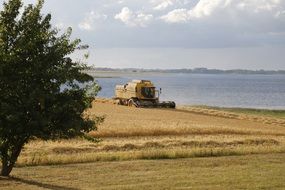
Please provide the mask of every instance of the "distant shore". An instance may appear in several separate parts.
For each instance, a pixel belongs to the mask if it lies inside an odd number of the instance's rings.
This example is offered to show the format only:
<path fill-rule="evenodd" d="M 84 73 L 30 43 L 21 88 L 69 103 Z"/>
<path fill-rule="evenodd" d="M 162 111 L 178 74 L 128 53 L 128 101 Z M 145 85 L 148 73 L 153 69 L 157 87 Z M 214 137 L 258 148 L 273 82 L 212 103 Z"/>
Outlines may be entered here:
<path fill-rule="evenodd" d="M 109 72 L 116 73 L 120 72 L 137 73 L 179 73 L 200 74 L 233 74 L 258 75 L 285 75 L 285 70 L 262 70 L 264 69 L 256 70 L 235 69 L 230 70 L 212 69 L 204 68 L 184 69 L 152 69 L 132 68 L 92 68 L 87 71 L 88 72 L 92 73 L 97 72 Z"/>

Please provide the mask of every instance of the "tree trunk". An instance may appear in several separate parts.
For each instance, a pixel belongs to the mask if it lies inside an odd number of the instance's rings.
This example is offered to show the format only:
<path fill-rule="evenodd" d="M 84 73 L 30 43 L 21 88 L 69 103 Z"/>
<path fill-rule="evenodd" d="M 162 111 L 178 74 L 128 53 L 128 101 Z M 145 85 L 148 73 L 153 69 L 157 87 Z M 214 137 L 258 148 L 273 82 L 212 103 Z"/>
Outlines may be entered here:
<path fill-rule="evenodd" d="M 13 167 L 10 166 L 12 165 L 9 165 L 7 161 L 2 161 L 2 165 L 1 176 L 9 176 L 9 175 L 11 172 Z"/>
<path fill-rule="evenodd" d="M 0 175 L 3 176 L 9 176 L 13 168 L 14 167 L 19 155 L 20 155 L 20 153 L 23 147 L 23 142 L 22 144 L 14 147 L 13 148 L 11 155 L 8 155 L 8 151 L 3 157 L 2 155 L 2 168 L 1 173 Z"/>

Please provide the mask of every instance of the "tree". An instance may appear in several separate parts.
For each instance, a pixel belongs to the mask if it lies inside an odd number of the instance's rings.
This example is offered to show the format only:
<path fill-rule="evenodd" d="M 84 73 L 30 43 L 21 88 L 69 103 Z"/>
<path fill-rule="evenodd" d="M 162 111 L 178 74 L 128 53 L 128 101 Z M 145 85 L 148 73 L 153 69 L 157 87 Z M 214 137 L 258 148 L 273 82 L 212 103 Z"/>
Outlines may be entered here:
<path fill-rule="evenodd" d="M 3 9 L 0 14 L 0 127 L 0 157 L 2 164 L 1 176 L 8 176 L 12 170 L 23 147 L 27 142 L 33 138 L 48 140 L 48 139 L 69 138 L 77 136 L 83 136 L 88 132 L 96 129 L 96 124 L 102 121 L 102 117 L 94 119 L 84 116 L 84 110 L 91 107 L 91 103 L 94 98 L 87 95 L 87 87 L 81 87 L 87 83 L 91 83 L 96 87 L 92 77 L 82 72 L 88 67 L 84 64 L 79 62 L 75 62 L 68 56 L 81 46 L 80 40 L 71 40 L 71 28 L 60 35 L 58 30 L 51 26 L 51 14 L 42 15 L 41 11 L 44 1 L 39 0 L 36 5 L 29 5 L 25 7 L 22 13 L 19 12 L 23 5 L 21 0 L 10 0 L 4 4 Z"/>

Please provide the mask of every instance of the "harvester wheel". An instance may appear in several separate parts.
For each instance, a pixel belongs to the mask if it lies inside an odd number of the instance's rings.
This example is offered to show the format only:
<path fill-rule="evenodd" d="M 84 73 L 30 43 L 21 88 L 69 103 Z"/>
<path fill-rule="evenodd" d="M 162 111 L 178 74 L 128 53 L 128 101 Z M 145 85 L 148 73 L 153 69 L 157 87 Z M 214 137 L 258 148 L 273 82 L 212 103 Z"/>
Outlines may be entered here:
<path fill-rule="evenodd" d="M 128 106 L 131 107 L 138 107 L 138 106 L 133 99 L 130 99 L 128 102 Z"/>

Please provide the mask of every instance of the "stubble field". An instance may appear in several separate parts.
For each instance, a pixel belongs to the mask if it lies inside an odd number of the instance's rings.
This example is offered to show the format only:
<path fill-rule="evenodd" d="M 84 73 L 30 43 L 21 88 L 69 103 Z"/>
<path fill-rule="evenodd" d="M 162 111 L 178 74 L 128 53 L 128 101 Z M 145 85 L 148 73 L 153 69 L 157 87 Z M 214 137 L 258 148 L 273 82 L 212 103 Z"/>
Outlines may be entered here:
<path fill-rule="evenodd" d="M 258 185 L 257 181 L 270 180 L 270 175 L 276 175 L 276 180 L 271 182 L 279 188 L 285 186 L 282 177 L 277 177 L 281 172 L 285 172 L 284 168 L 285 138 L 285 120 L 281 117 L 276 117 L 269 115 L 252 114 L 197 107 L 181 107 L 175 110 L 165 109 L 140 109 L 115 105 L 108 101 L 101 101 L 94 102 L 94 107 L 86 112 L 90 115 L 105 116 L 105 121 L 97 130 L 89 134 L 102 140 L 98 144 L 79 139 L 56 141 L 45 141 L 35 140 L 26 145 L 18 161 L 17 168 L 11 173 L 16 177 L 23 179 L 28 171 L 35 173 L 37 179 L 41 181 L 44 174 L 42 168 L 46 167 L 52 176 L 52 169 L 60 168 L 68 172 L 71 164 L 78 164 L 73 166 L 79 174 L 86 171 L 80 171 L 80 163 L 90 163 L 87 170 L 91 173 L 88 179 L 92 178 L 99 183 L 106 185 L 106 189 L 117 189 L 113 187 L 130 187 L 124 189 L 135 189 L 131 184 L 125 184 L 128 180 L 122 176 L 114 179 L 113 185 L 108 184 L 103 178 L 98 177 L 93 167 L 102 167 L 107 173 L 103 174 L 112 176 L 112 167 L 114 167 L 114 176 L 117 172 L 115 165 L 122 164 L 127 168 L 134 164 L 140 168 L 137 179 L 142 181 L 148 170 L 174 172 L 173 176 L 180 175 L 181 179 L 176 182 L 181 186 L 196 187 L 191 182 L 187 182 L 187 174 L 183 169 L 188 164 L 190 166 L 199 162 L 205 163 L 209 162 L 209 173 L 214 172 L 215 163 L 220 166 L 219 174 L 224 176 L 224 182 L 220 182 L 222 187 L 231 187 L 227 180 L 227 175 L 233 175 L 229 168 L 240 170 L 241 180 L 246 176 L 256 173 L 264 175 L 264 179 L 250 176 L 253 184 Z M 203 164 L 199 164 L 192 169 L 200 173 L 196 183 L 197 187 L 201 187 L 203 176 L 207 171 Z M 161 180 L 159 178 L 154 189 L 160 189 L 163 179 L 167 176 L 160 172 Z M 30 185 L 23 181 L 15 179 L 14 181 L 4 181 L 8 184 Z M 269 160 L 264 171 L 254 169 L 254 165 L 262 164 Z M 79 180 L 73 187 L 85 187 L 82 189 L 93 189 L 89 186 L 81 184 Z M 51 184 L 59 184 L 58 179 L 53 175 Z M 164 162 L 176 166 L 169 169 L 165 168 Z M 143 182 L 137 187 L 147 187 L 152 184 Z M 157 167 L 150 169 L 147 165 L 157 163 Z M 243 171 L 240 167 L 241 161 L 247 170 Z M 267 170 L 272 170 L 271 174 L 262 172 Z M 68 179 L 62 179 L 62 183 L 67 183 Z M 167 162 L 160 159 L 172 159 Z M 232 181 L 238 181 L 237 175 Z M 155 177 L 155 172 L 149 175 Z M 270 160 L 277 164 L 272 165 Z M 243 184 L 246 188 L 246 179 Z M 253 160 L 247 163 L 247 159 Z M 81 166 L 85 168 L 89 164 Z M 195 177 L 193 172 L 190 176 Z"/>

